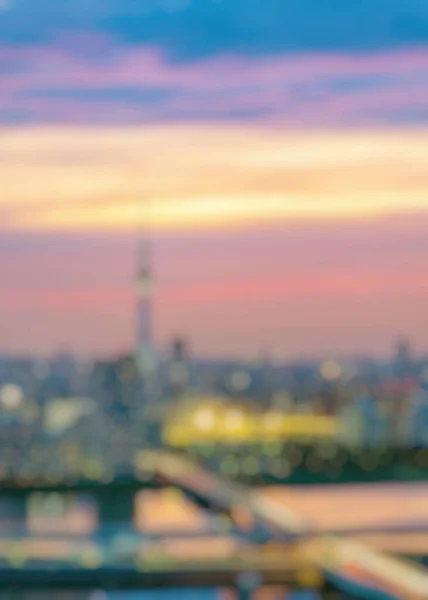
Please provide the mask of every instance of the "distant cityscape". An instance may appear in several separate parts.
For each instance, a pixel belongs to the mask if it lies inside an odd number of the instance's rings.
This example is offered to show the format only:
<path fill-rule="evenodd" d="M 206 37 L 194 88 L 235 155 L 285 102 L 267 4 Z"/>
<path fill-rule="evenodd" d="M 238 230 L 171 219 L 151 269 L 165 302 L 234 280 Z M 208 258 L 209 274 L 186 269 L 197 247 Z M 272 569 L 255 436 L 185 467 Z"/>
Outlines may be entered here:
<path fill-rule="evenodd" d="M 409 344 L 399 341 L 391 361 L 362 360 L 351 362 L 328 360 L 318 363 L 280 365 L 263 358 L 252 363 L 202 361 L 192 357 L 185 340 L 173 340 L 169 353 L 158 363 L 155 391 L 146 389 L 133 356 L 124 356 L 112 361 L 81 362 L 65 355 L 46 361 L 18 358 L 0 358 L 0 475 L 2 479 L 16 478 L 30 480 L 45 477 L 55 482 L 68 476 L 108 480 L 137 467 L 138 452 L 148 446 L 224 448 L 258 444 L 273 447 L 281 443 L 333 442 L 350 447 L 389 447 L 428 448 L 428 361 L 413 358 Z"/>
<path fill-rule="evenodd" d="M 428 465 L 428 359 L 413 356 L 410 341 L 398 339 L 389 361 L 367 359 L 341 360 L 336 358 L 297 364 L 281 364 L 265 355 L 251 362 L 203 360 L 193 355 L 186 337 L 172 340 L 169 348 L 162 355 L 155 347 L 153 331 L 151 247 L 144 239 L 138 247 L 136 271 L 137 320 L 135 349 L 128 355 L 107 361 L 82 361 L 64 353 L 50 360 L 0 357 L 0 480 L 28 483 L 42 479 L 54 483 L 84 479 L 109 482 L 123 476 L 143 478 L 146 467 L 139 458 L 143 449 L 163 447 L 188 450 L 216 463 L 215 467 L 227 476 L 265 472 L 285 480 L 298 465 L 315 474 L 328 462 L 327 469 L 333 479 L 343 461 L 337 449 L 391 448 L 421 450 L 416 456 L 423 467 Z M 362 467 L 373 471 L 381 459 L 362 458 Z M 298 447 L 314 448 L 304 457 Z"/>
<path fill-rule="evenodd" d="M 187 336 L 173 338 L 165 352 L 160 352 L 154 340 L 151 252 L 145 241 L 139 246 L 136 283 L 136 341 L 129 353 L 109 360 L 83 360 L 64 352 L 50 359 L 0 356 L 0 482 L 3 493 L 0 502 L 0 525 L 15 537 L 59 531 L 94 536 L 98 545 L 84 546 L 75 557 L 73 544 L 67 546 L 67 557 L 50 555 L 49 564 L 54 570 L 59 563 L 83 566 L 84 570 L 137 564 L 139 568 L 168 566 L 168 548 L 174 548 L 166 536 L 162 542 L 148 539 L 144 524 L 151 505 L 163 522 L 165 499 L 170 494 L 170 505 L 182 510 L 185 493 L 192 513 L 209 516 L 209 529 L 232 537 L 249 520 L 243 492 L 236 501 L 234 482 L 254 484 L 251 491 L 268 484 L 341 482 L 391 479 L 418 479 L 428 466 L 428 357 L 415 357 L 410 341 L 401 337 L 392 347 L 390 360 L 330 358 L 297 363 L 281 362 L 262 352 L 257 360 L 208 360 L 194 355 Z M 16 541 L 4 556 L 5 565 L 19 568 L 35 556 Z M 232 495 L 238 507 L 217 509 L 211 493 L 219 487 L 221 497 Z M 254 525 L 250 538 L 265 545 L 270 534 L 264 526 Z M 174 476 L 184 472 L 184 484 L 178 496 Z M 246 547 L 240 537 L 235 551 L 240 558 Z M 192 561 L 197 563 L 201 548 L 197 539 Z M 163 456 L 170 468 L 159 470 L 159 458 Z M 203 468 L 193 470 L 194 457 Z M 144 549 L 143 563 L 135 548 Z M 183 460 L 172 455 L 184 452 Z M 36 557 L 42 546 L 37 542 Z M 164 485 L 164 491 L 152 489 Z M 318 585 L 312 577 L 310 586 Z"/>

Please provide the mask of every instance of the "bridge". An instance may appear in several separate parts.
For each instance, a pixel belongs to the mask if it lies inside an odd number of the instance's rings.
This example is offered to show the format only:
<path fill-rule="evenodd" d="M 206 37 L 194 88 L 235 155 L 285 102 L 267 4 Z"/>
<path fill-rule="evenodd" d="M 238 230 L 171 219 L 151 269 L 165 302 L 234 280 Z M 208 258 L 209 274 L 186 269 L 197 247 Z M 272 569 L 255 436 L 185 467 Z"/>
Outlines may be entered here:
<path fill-rule="evenodd" d="M 264 527 L 268 540 L 294 542 L 296 551 L 307 560 L 308 565 L 316 565 L 326 581 L 358 597 L 376 600 L 410 599 L 421 600 L 428 597 L 428 572 L 413 564 L 382 554 L 363 545 L 359 545 L 337 537 L 318 536 L 312 526 L 296 512 L 282 505 L 268 500 L 257 491 L 241 488 L 231 483 L 226 483 L 213 476 L 209 475 L 192 462 L 166 453 L 158 453 L 152 459 L 155 475 L 167 482 L 177 485 L 198 502 L 213 510 L 227 511 L 233 518 L 234 512 L 244 508 L 251 522 L 244 522 L 248 533 L 248 526 L 253 531 Z M 239 518 L 235 521 L 239 527 Z"/>
<path fill-rule="evenodd" d="M 420 482 L 427 481 L 428 449 L 359 448 L 351 449 L 326 441 L 314 446 L 298 444 L 279 444 L 273 441 L 268 447 L 250 446 L 227 450 L 226 454 L 219 452 L 207 454 L 207 448 L 192 449 L 192 454 L 198 461 L 217 474 L 217 482 L 229 478 L 252 486 L 273 486 L 281 484 L 304 485 L 333 485 L 340 483 L 365 482 Z M 19 472 L 4 474 L 1 481 L 0 518 L 3 511 L 17 521 L 24 521 L 28 512 L 28 500 L 33 493 L 58 493 L 65 497 L 71 494 L 92 498 L 98 514 L 100 526 L 122 522 L 131 522 L 135 514 L 135 499 L 142 489 L 159 488 L 161 484 L 153 478 L 153 472 L 147 459 L 160 453 L 135 450 L 135 454 L 122 469 L 113 472 L 110 479 L 106 479 L 95 469 L 93 476 L 63 472 L 61 478 L 31 479 L 22 479 Z M 428 527 L 428 518 L 413 524 L 407 518 L 404 524 L 405 530 Z M 10 500 L 8 509 L 1 505 L 1 498 Z M 286 508 L 284 504 L 281 508 L 283 519 L 286 519 Z M 394 526 L 390 526 L 390 533 L 398 529 Z M 243 515 L 245 511 L 241 509 L 239 514 Z M 55 447 L 51 451 L 55 457 Z"/>
<path fill-rule="evenodd" d="M 178 488 L 197 506 L 214 515 L 223 515 L 226 526 L 222 532 L 217 529 L 218 519 L 196 531 L 139 532 L 131 522 L 134 511 L 134 492 L 125 486 L 108 498 L 108 486 L 102 492 L 110 508 L 100 512 L 98 526 L 90 535 L 52 534 L 35 534 L 22 527 L 22 501 L 18 505 L 14 528 L 0 540 L 0 587 L 9 585 L 84 587 L 92 586 L 125 587 L 213 585 L 223 585 L 238 590 L 241 598 L 250 598 L 253 590 L 261 584 L 280 584 L 295 587 L 320 587 L 327 599 L 333 587 L 366 600 L 422 600 L 428 597 L 428 577 L 424 570 L 415 565 L 344 537 L 346 533 L 350 534 L 405 535 L 413 528 L 410 523 L 371 525 L 343 528 L 332 536 L 330 530 L 304 515 L 290 502 L 282 502 L 261 490 L 246 487 L 209 473 L 192 460 L 165 451 L 146 454 L 146 461 L 151 470 L 150 487 L 161 490 L 164 486 Z M 24 499 L 28 489 L 9 489 L 2 492 Z M 46 568 L 55 574 L 46 582 Z M 428 556 L 428 538 L 426 534 L 426 552 Z"/>

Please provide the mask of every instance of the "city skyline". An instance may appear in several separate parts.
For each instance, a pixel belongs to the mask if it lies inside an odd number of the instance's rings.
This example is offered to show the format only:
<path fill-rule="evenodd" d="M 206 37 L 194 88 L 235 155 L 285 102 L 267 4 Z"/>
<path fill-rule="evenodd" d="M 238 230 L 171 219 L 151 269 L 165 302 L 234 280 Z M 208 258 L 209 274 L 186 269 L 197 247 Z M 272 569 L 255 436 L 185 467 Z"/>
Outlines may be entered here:
<path fill-rule="evenodd" d="M 190 337 L 195 354 L 251 356 L 264 349 L 292 358 L 344 354 L 387 355 L 396 335 L 411 337 L 417 352 L 428 351 L 426 266 L 428 259 L 428 9 L 415 1 L 348 3 L 346 10 L 333 3 L 319 12 L 310 1 L 258 3 L 155 0 L 136 7 L 134 2 L 112 0 L 83 11 L 80 0 L 70 0 L 65 10 L 55 10 L 54 0 L 42 1 L 36 15 L 25 1 L 10 1 L 0 7 L 0 174 L 3 190 L 0 200 L 0 352 L 51 353 L 64 346 L 79 353 L 111 354 L 131 348 L 135 337 L 134 243 L 139 229 L 151 228 L 155 244 L 156 334 L 161 346 L 178 333 Z M 368 26 L 355 28 L 356 19 Z"/>

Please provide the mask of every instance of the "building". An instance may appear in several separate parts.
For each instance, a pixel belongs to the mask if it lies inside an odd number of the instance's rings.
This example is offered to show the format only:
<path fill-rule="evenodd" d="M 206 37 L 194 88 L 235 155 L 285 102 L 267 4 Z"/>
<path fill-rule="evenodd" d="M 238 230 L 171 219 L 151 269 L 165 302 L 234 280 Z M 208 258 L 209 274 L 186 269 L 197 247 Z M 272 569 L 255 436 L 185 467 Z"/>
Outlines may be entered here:
<path fill-rule="evenodd" d="M 190 380 L 190 376 L 189 353 L 187 343 L 183 338 L 177 337 L 172 341 L 168 359 L 167 373 L 168 385 L 168 392 L 175 398 L 179 397 L 187 391 Z"/>

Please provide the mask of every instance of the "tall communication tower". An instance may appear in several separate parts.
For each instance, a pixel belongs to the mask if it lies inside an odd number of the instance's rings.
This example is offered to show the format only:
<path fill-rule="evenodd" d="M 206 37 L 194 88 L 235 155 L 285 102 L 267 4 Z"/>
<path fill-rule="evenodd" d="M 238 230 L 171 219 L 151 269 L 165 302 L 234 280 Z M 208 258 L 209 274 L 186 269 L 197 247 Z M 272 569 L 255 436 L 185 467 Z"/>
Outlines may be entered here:
<path fill-rule="evenodd" d="M 144 388 L 148 391 L 152 392 L 155 381 L 157 365 L 153 333 L 153 281 L 152 276 L 151 245 L 148 237 L 143 237 L 138 241 L 137 260 L 137 337 L 135 350 L 137 367 L 144 384 Z"/>

